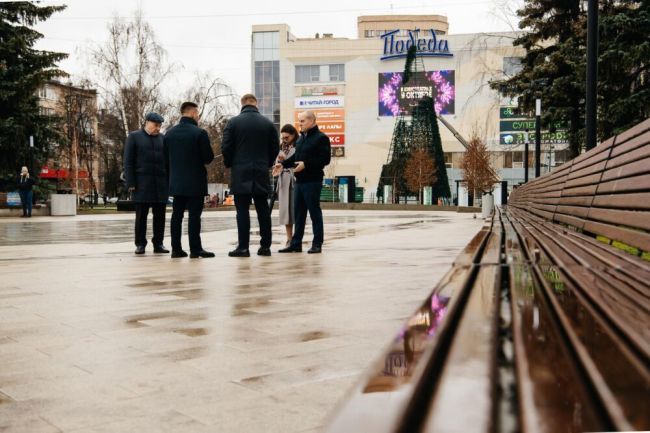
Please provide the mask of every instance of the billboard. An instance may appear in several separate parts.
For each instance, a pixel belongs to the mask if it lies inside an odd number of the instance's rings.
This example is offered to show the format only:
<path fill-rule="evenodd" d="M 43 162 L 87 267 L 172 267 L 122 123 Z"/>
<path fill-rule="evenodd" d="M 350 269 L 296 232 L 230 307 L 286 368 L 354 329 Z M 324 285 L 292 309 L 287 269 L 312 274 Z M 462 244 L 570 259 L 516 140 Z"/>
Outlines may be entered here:
<path fill-rule="evenodd" d="M 339 108 L 344 107 L 344 97 L 336 95 L 323 95 L 321 96 L 301 96 L 295 98 L 295 108 L 300 109 L 310 109 L 333 108 Z"/>
<path fill-rule="evenodd" d="M 334 109 L 314 109 L 312 110 L 316 116 L 319 130 L 328 136 L 332 147 L 341 147 L 345 145 L 345 110 L 341 108 L 336 108 Z M 294 113 L 294 125 L 299 131 L 298 114 L 305 110 L 296 110 Z"/>
<path fill-rule="evenodd" d="M 455 70 L 443 70 L 429 72 L 417 72 L 405 86 L 403 82 L 403 72 L 379 73 L 378 86 L 378 116 L 396 116 L 402 113 L 409 114 L 423 96 L 433 97 L 436 114 L 455 114 Z"/>

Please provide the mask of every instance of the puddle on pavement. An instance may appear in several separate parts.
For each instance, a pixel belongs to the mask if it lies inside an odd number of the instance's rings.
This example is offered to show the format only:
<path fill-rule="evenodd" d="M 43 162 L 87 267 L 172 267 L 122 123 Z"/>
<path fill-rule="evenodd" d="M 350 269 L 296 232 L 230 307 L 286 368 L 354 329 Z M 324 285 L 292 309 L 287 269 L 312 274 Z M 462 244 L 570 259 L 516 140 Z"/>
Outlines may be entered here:
<path fill-rule="evenodd" d="M 330 337 L 329 336 L 329 334 L 325 332 L 321 331 L 311 331 L 313 332 L 309 332 L 303 333 L 301 334 L 299 340 L 302 342 L 306 342 L 321 339 Z"/>

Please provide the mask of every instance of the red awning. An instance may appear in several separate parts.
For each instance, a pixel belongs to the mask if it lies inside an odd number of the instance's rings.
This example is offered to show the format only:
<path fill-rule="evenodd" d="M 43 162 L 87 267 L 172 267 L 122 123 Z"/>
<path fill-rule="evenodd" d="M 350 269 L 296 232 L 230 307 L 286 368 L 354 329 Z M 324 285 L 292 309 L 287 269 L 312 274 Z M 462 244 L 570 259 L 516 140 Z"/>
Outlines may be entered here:
<path fill-rule="evenodd" d="M 42 167 L 39 177 L 46 179 L 66 179 L 72 176 L 67 169 L 54 169 L 47 167 Z M 87 170 L 78 170 L 78 179 L 88 179 L 89 175 Z"/>

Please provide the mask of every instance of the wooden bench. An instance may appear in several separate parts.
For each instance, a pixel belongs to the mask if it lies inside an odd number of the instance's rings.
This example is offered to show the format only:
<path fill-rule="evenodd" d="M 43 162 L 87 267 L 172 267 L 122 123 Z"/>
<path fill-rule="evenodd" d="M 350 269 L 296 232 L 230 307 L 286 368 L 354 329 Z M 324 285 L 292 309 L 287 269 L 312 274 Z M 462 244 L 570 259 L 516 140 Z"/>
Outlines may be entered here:
<path fill-rule="evenodd" d="M 513 192 L 506 208 L 499 208 L 454 263 L 451 269 L 406 323 L 383 356 L 373 366 L 334 413 L 325 431 L 329 433 L 398 432 L 537 432 L 650 430 L 650 199 L 650 119 Z"/>

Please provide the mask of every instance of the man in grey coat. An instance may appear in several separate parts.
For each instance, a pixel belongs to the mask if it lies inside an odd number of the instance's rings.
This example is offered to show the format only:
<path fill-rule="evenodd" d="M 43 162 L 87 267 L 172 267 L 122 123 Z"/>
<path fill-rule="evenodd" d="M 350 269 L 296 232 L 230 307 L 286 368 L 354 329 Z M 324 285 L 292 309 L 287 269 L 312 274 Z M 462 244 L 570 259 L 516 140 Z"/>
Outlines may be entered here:
<path fill-rule="evenodd" d="M 271 121 L 258 112 L 256 96 L 247 93 L 241 98 L 242 112 L 230 120 L 225 128 L 222 143 L 222 151 L 225 166 L 231 169 L 231 191 L 234 195 L 237 216 L 238 236 L 238 247 L 228 254 L 232 257 L 249 257 L 250 225 L 249 206 L 254 202 L 260 229 L 261 245 L 257 254 L 263 256 L 271 256 L 272 229 L 269 205 L 267 200 L 271 191 L 269 175 L 270 168 L 274 163 L 279 151 L 279 134 Z"/>
<path fill-rule="evenodd" d="M 198 105 L 192 102 L 186 102 L 181 105 L 181 118 L 178 124 L 166 132 L 164 141 L 166 162 L 169 173 L 170 194 L 174 197 L 171 225 L 172 258 L 187 257 L 187 253 L 182 250 L 181 243 L 182 223 L 184 212 L 188 210 L 188 232 L 190 251 L 190 258 L 205 258 L 214 257 L 214 253 L 204 250 L 202 244 L 200 236 L 201 224 L 201 216 L 204 204 L 204 197 L 208 195 L 207 182 L 207 171 L 205 165 L 210 163 L 214 159 L 214 155 L 207 132 L 198 126 L 200 116 Z"/>
<path fill-rule="evenodd" d="M 150 207 L 153 214 L 153 239 L 154 253 L 170 253 L 163 245 L 166 205 L 169 196 L 168 181 L 164 155 L 163 137 L 160 133 L 161 126 L 164 120 L 162 116 L 152 112 L 145 115 L 145 123 L 142 129 L 130 133 L 127 138 L 124 153 L 124 170 L 128 189 L 135 204 L 136 213 L 135 228 L 135 254 L 144 254 L 147 243 L 146 234 L 146 227 Z"/>

